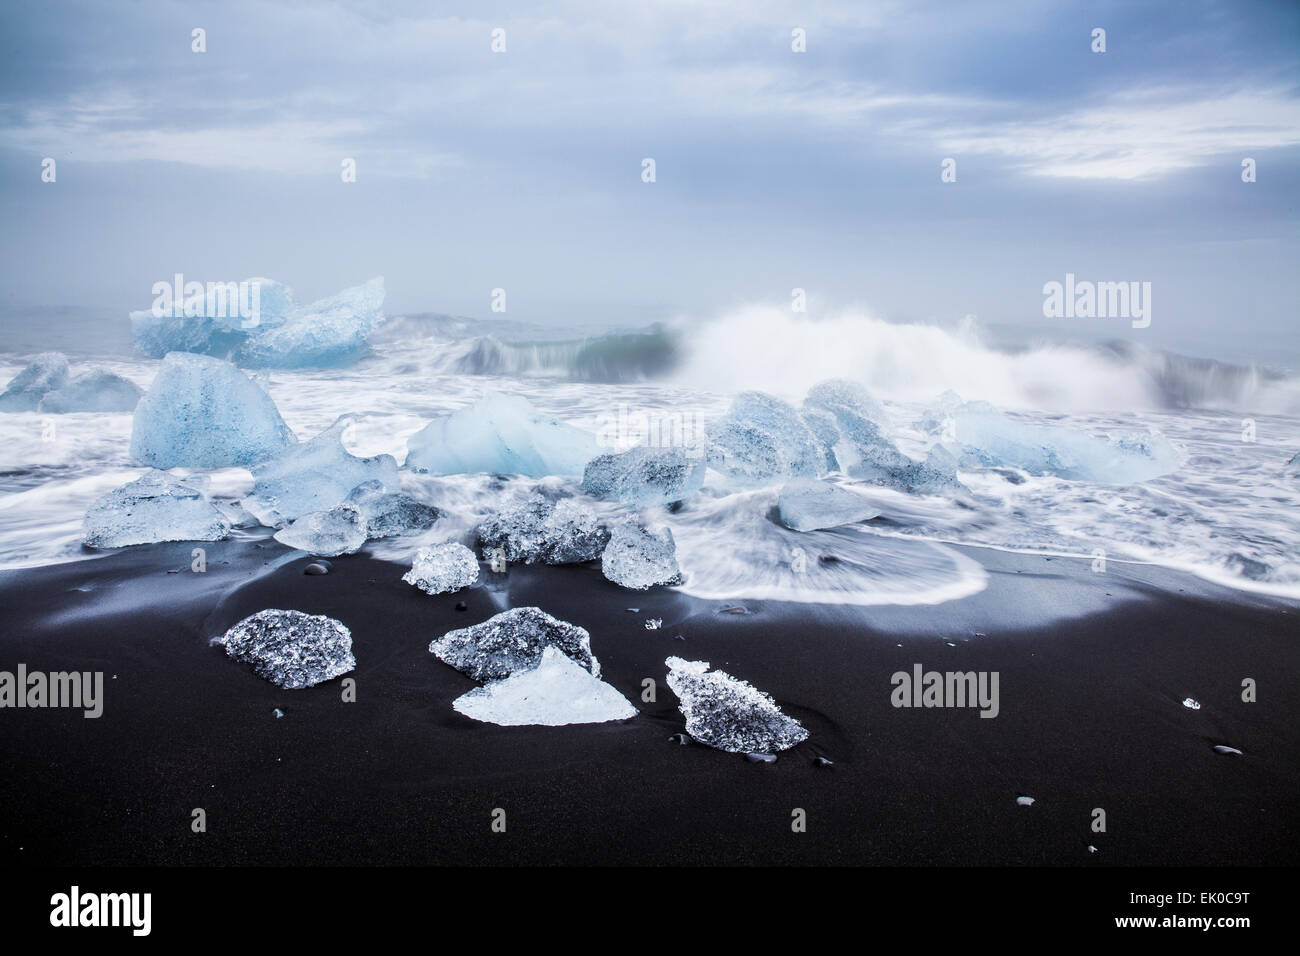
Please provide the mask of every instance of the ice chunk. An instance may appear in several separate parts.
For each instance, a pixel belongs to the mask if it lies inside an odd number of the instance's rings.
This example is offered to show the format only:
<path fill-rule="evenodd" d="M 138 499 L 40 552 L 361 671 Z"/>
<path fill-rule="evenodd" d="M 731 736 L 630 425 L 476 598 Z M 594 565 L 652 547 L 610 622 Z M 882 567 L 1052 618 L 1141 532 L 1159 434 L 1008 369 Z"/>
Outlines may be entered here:
<path fill-rule="evenodd" d="M 10 381 L 0 397 L 0 411 L 7 412 L 35 411 L 45 395 L 64 386 L 68 382 L 69 374 L 68 360 L 63 354 L 56 352 L 46 352 L 34 356 L 27 366 Z"/>
<path fill-rule="evenodd" d="M 743 392 L 733 401 L 726 415 L 709 425 L 706 430 L 710 439 L 709 464 L 735 479 L 748 484 L 760 484 L 791 477 L 815 477 L 825 472 L 826 458 L 824 446 L 796 410 L 786 402 L 762 392 Z"/>
<path fill-rule="evenodd" d="M 39 411 L 57 414 L 79 412 L 130 412 L 136 407 L 143 393 L 142 389 L 130 380 L 102 368 L 92 368 L 76 376 L 62 386 L 46 393 L 39 403 Z"/>
<path fill-rule="evenodd" d="M 406 468 L 435 474 L 492 473 L 518 474 L 534 477 L 553 475 L 581 475 L 585 464 L 597 454 L 595 436 L 535 410 L 523 397 L 489 393 L 473 405 L 435 420 L 409 439 Z"/>
<path fill-rule="evenodd" d="M 251 469 L 254 479 L 253 494 L 242 501 L 244 507 L 268 527 L 281 527 L 307 513 L 325 511 L 346 500 L 352 491 L 367 481 L 377 481 L 382 488 L 396 488 L 399 484 L 397 462 L 391 455 L 383 454 L 369 458 L 354 457 L 344 447 L 342 435 L 353 419 L 343 416 L 311 440 L 288 448 L 281 457 L 255 464 Z"/>
<path fill-rule="evenodd" d="M 661 449 L 639 446 L 620 454 L 603 454 L 589 461 L 584 470 L 582 486 L 583 493 L 640 507 L 655 504 L 669 504 L 687 498 L 702 486 L 707 468 L 703 460 L 688 457 L 680 448 Z"/>
<path fill-rule="evenodd" d="M 625 697 L 553 646 L 546 646 L 536 667 L 516 672 L 505 678 L 475 689 L 456 699 L 452 705 L 455 710 L 475 720 L 506 726 L 535 725 L 553 726 L 621 720 L 637 716 L 637 711 Z"/>
<path fill-rule="evenodd" d="M 1148 480 L 1174 471 L 1181 467 L 1183 456 L 1168 440 L 1155 431 L 1098 437 L 1072 427 L 1027 424 L 995 411 L 968 410 L 964 407 L 953 416 L 955 443 L 961 453 L 960 463 L 967 467 L 1014 467 L 1038 475 L 1055 475 L 1062 478 L 1106 484 L 1129 484 Z"/>
<path fill-rule="evenodd" d="M 206 286 L 202 298 L 163 305 L 156 314 L 154 310 L 133 311 L 129 315 L 136 349 L 149 357 L 159 358 L 176 351 L 199 353 L 222 358 L 232 358 L 254 329 L 265 329 L 283 324 L 295 307 L 292 291 L 280 283 L 263 277 L 256 277 L 222 287 L 219 295 L 208 296 Z"/>
<path fill-rule="evenodd" d="M 836 420 L 839 430 L 851 439 L 857 440 L 860 432 L 870 441 L 885 430 L 888 419 L 883 407 L 872 397 L 865 387 L 848 379 L 830 379 L 817 384 L 810 389 L 804 401 L 805 408 L 829 413 Z"/>
<path fill-rule="evenodd" d="M 770 696 L 744 681 L 719 670 L 709 672 L 709 662 L 688 660 L 670 656 L 665 662 L 669 669 L 667 683 L 680 702 L 679 707 L 686 720 L 686 729 L 692 738 L 709 746 L 735 753 L 774 753 L 792 747 L 808 738 L 808 732 L 795 720 L 783 714 Z"/>
<path fill-rule="evenodd" d="M 475 584 L 479 577 L 479 566 L 473 552 L 462 544 L 455 542 L 449 542 L 419 549 L 413 562 L 411 570 L 404 574 L 402 580 L 432 595 L 452 592 Z"/>
<path fill-rule="evenodd" d="M 130 450 L 134 460 L 160 468 L 183 466 L 205 468 L 247 466 L 276 455 L 295 440 L 269 395 L 228 362 L 209 357 L 177 352 L 166 356 L 154 381 L 136 408 Z"/>
<path fill-rule="evenodd" d="M 334 367 L 352 363 L 367 352 L 369 335 L 384 321 L 382 306 L 385 296 L 384 279 L 377 277 L 365 283 L 294 311 L 278 324 L 261 325 L 251 330 L 239 351 L 240 363 L 260 367 L 285 368 Z"/>
<path fill-rule="evenodd" d="M 642 590 L 659 585 L 675 585 L 683 582 L 676 558 L 675 543 L 670 530 L 666 528 L 656 534 L 632 519 L 628 519 L 614 527 L 602 557 L 602 572 L 607 579 L 623 587 Z"/>
<path fill-rule="evenodd" d="M 599 558 L 609 539 L 609 532 L 599 525 L 595 512 L 572 499 L 562 499 L 554 503 L 536 493 L 523 505 L 491 515 L 476 528 L 477 538 L 484 551 L 500 548 L 508 562 L 560 564 L 585 562 Z"/>
<path fill-rule="evenodd" d="M 441 517 L 441 512 L 435 507 L 427 505 L 404 493 L 385 492 L 383 484 L 378 480 L 368 480 L 360 484 L 350 492 L 347 500 L 357 506 L 366 520 L 367 537 L 371 539 L 382 538 L 429 529 Z M 392 460 L 389 455 L 378 456 Z"/>
<path fill-rule="evenodd" d="M 356 667 L 350 630 L 339 621 L 326 616 L 313 616 L 294 610 L 266 609 L 242 620 L 231 628 L 218 640 L 232 659 L 251 664 L 257 675 L 285 689 L 307 688 L 351 671 Z"/>
<path fill-rule="evenodd" d="M 214 541 L 228 538 L 232 524 L 208 499 L 205 493 L 206 480 L 198 477 L 181 479 L 155 470 L 99 498 L 85 514 L 82 541 L 91 548 L 114 548 L 137 544 L 172 541 Z"/>
<path fill-rule="evenodd" d="M 591 653 L 589 634 L 585 629 L 555 618 L 536 607 L 513 608 L 474 626 L 450 631 L 430 644 L 429 650 L 445 663 L 480 681 L 499 680 L 519 671 L 537 667 L 546 648 L 554 647 L 596 677 L 600 675 L 599 665 Z"/>
<path fill-rule="evenodd" d="M 824 480 L 812 479 L 796 479 L 782 487 L 778 501 L 778 513 L 782 523 L 795 531 L 809 531 L 854 523 L 879 515 L 879 510 L 863 497 Z"/>
<path fill-rule="evenodd" d="M 346 502 L 326 511 L 305 514 L 275 533 L 274 538 L 285 545 L 317 556 L 330 557 L 357 552 L 367 541 L 367 528 L 366 519 L 355 505 Z"/>

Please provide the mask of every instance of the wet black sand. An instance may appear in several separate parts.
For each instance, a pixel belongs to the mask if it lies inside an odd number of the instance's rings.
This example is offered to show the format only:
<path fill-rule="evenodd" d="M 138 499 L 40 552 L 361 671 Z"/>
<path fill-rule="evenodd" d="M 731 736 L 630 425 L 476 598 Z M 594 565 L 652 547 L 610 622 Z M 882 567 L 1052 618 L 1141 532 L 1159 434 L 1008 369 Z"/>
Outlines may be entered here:
<path fill-rule="evenodd" d="M 1227 600 L 1227 594 L 1162 573 L 1159 585 L 1114 563 L 1107 575 L 1090 576 L 1085 562 L 989 553 L 990 587 L 980 596 L 932 608 L 820 608 L 742 601 L 743 615 L 669 591 L 628 592 L 603 580 L 597 566 L 514 569 L 488 586 L 434 599 L 399 581 L 404 568 L 358 555 L 335 559 L 329 576 L 304 576 L 306 563 L 272 541 L 208 545 L 208 572 L 190 572 L 190 544 L 145 547 L 75 564 L 0 574 L 0 670 L 104 670 L 105 714 L 95 721 L 68 710 L 0 710 L 0 858 L 8 865 L 215 864 L 646 864 L 1295 865 L 1300 849 L 1300 608 L 1277 602 Z M 546 728 L 508 728 L 476 723 L 452 711 L 451 700 L 476 685 L 426 651 L 433 637 L 528 603 L 588 628 L 606 679 L 637 705 L 642 715 L 624 723 Z M 811 731 L 811 739 L 768 765 L 667 738 L 684 728 L 662 662 L 671 655 L 707 660 L 769 692 Z M 269 606 L 337 616 L 353 631 L 358 701 L 344 703 L 338 679 L 309 690 L 284 691 L 264 682 L 208 641 L 236 621 Z M 928 669 L 1000 672 L 1000 715 L 982 720 L 975 710 L 893 708 L 889 675 L 917 663 Z M 1241 680 L 1258 681 L 1258 703 L 1241 702 Z M 206 810 L 207 833 L 190 831 L 195 807 Z M 1107 832 L 1090 830 L 1093 808 L 1105 809 Z M 655 703 L 640 698 L 645 677 L 658 682 Z M 807 833 L 790 829 L 794 809 L 806 811 Z M 506 811 L 506 833 L 490 828 L 496 807 Z M 1242 758 L 1214 753 L 1220 742 L 1244 750 Z M 1189 694 L 1203 704 L 1198 712 L 1180 705 Z"/>

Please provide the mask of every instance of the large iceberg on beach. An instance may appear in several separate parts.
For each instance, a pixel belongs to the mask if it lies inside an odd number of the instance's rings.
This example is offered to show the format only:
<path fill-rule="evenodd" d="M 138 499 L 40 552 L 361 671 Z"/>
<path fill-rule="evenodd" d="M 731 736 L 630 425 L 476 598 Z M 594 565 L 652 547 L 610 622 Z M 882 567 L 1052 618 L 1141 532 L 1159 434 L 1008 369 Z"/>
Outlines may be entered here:
<path fill-rule="evenodd" d="M 816 477 L 826 472 L 826 457 L 823 444 L 793 406 L 764 392 L 750 391 L 737 396 L 724 416 L 709 425 L 706 431 L 710 439 L 708 464 L 744 484 L 763 484 L 794 477 Z"/>
<path fill-rule="evenodd" d="M 0 411 L 7 412 L 35 411 L 46 394 L 64 386 L 69 381 L 69 362 L 61 352 L 46 352 L 34 356 L 27 366 L 14 377 L 0 395 Z"/>
<path fill-rule="evenodd" d="M 179 467 L 216 468 L 250 465 L 278 455 L 295 440 L 269 395 L 231 363 L 210 357 L 179 352 L 169 354 L 163 361 L 156 378 L 136 408 L 130 447 L 132 459 L 159 468 Z"/>
<path fill-rule="evenodd" d="M 624 696 L 553 646 L 546 646 L 537 665 L 470 691 L 455 700 L 452 705 L 455 710 L 475 720 L 507 726 L 535 725 L 554 726 L 622 720 L 636 716 L 638 712 Z"/>
<path fill-rule="evenodd" d="M 483 520 L 476 529 L 476 537 L 484 552 L 500 548 L 507 562 L 562 564 L 586 562 L 600 557 L 609 539 L 609 532 L 600 524 L 594 511 L 570 497 L 553 502 L 535 493 L 528 501 L 521 505 L 492 514 Z"/>
<path fill-rule="evenodd" d="M 430 595 L 449 593 L 476 584 L 481 570 L 472 550 L 457 542 L 448 542 L 418 550 L 411 568 L 401 579 Z"/>
<path fill-rule="evenodd" d="M 331 367 L 350 364 L 367 352 L 369 336 L 385 321 L 382 306 L 385 296 L 384 279 L 377 277 L 362 284 L 292 311 L 281 322 L 261 325 L 251 331 L 239 349 L 236 357 L 241 364 L 257 367 L 284 368 L 308 368 Z"/>
<path fill-rule="evenodd" d="M 416 471 L 442 475 L 484 473 L 517 474 L 533 477 L 556 475 L 578 476 L 598 450 L 594 436 L 535 409 L 522 397 L 490 392 L 472 405 L 435 420 L 409 439 L 406 467 Z"/>
<path fill-rule="evenodd" d="M 337 620 L 326 616 L 310 615 L 294 610 L 266 609 L 242 620 L 227 631 L 218 641 L 232 659 L 251 664 L 256 674 L 282 688 L 295 689 L 310 687 L 353 670 L 356 666 L 349 629 Z"/>
<path fill-rule="evenodd" d="M 598 456 L 587 463 L 583 474 L 582 491 L 588 495 L 617 501 L 632 506 L 641 507 L 656 504 L 667 505 L 687 498 L 702 486 L 707 468 L 705 460 L 689 457 L 679 448 L 662 449 L 645 446 L 638 446 L 620 454 L 606 454 Z"/>
<path fill-rule="evenodd" d="M 83 526 L 83 543 L 90 548 L 114 548 L 147 543 L 175 541 L 216 541 L 229 537 L 232 524 L 206 496 L 206 479 L 202 477 L 177 478 L 165 472 L 155 470 L 99 498 L 86 513 Z"/>
<path fill-rule="evenodd" d="M 352 455 L 343 445 L 342 434 L 353 423 L 350 417 L 344 416 L 309 441 L 288 447 L 281 456 L 252 465 L 251 469 L 254 479 L 253 493 L 242 501 L 243 506 L 268 527 L 281 527 L 305 514 L 327 510 L 341 503 L 362 483 L 376 481 L 382 489 L 395 489 L 400 485 L 396 459 L 386 454 L 365 458 Z"/>
<path fill-rule="evenodd" d="M 688 660 L 670 656 L 665 663 L 669 669 L 667 683 L 680 702 L 679 707 L 686 720 L 686 733 L 701 743 L 729 752 L 771 754 L 793 747 L 808 737 L 808 732 L 795 720 L 784 714 L 769 695 L 720 670 L 709 671 L 709 662 Z"/>
<path fill-rule="evenodd" d="M 477 625 L 450 631 L 430 644 L 429 650 L 445 663 L 480 681 L 499 680 L 517 672 L 537 667 L 547 647 L 554 647 L 596 677 L 600 675 L 599 664 L 592 655 L 589 634 L 585 629 L 553 617 L 536 607 L 515 608 L 501 613 Z"/>
<path fill-rule="evenodd" d="M 830 528 L 858 522 L 878 516 L 880 510 L 864 497 L 824 480 L 814 479 L 796 479 L 781 488 L 778 500 L 778 515 L 782 523 L 793 530 L 806 531 Z"/>
<path fill-rule="evenodd" d="M 602 556 L 602 573 L 609 580 L 626 588 L 644 590 L 656 586 L 680 585 L 683 581 L 676 557 L 675 543 L 671 531 L 665 528 L 658 532 L 651 531 L 634 519 L 630 518 L 614 526 Z"/>

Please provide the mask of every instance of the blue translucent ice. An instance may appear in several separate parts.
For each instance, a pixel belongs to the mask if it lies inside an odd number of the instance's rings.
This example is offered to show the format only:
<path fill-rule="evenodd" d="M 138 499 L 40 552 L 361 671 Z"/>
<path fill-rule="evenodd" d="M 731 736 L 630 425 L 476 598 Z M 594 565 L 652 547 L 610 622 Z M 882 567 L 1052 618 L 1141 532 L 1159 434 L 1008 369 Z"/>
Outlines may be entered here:
<path fill-rule="evenodd" d="M 257 367 L 288 368 L 333 367 L 350 364 L 367 352 L 369 335 L 384 321 L 382 306 L 385 296 L 384 279 L 378 277 L 365 283 L 295 310 L 278 324 L 262 324 L 250 331 L 237 356 L 241 364 Z"/>
<path fill-rule="evenodd" d="M 134 382 L 102 368 L 93 368 L 77 375 L 60 387 L 46 393 L 40 403 L 38 411 L 52 413 L 95 412 L 129 412 L 135 408 L 144 392 Z"/>
<path fill-rule="evenodd" d="M 743 392 L 733 401 L 726 415 L 708 426 L 710 465 L 741 483 L 762 484 L 794 477 L 815 477 L 827 471 L 824 445 L 795 408 L 780 399 L 762 392 Z"/>
<path fill-rule="evenodd" d="M 681 449 L 638 446 L 620 454 L 605 454 L 592 459 L 584 470 L 582 489 L 587 495 L 609 499 L 635 506 L 672 503 L 687 498 L 702 486 L 707 466 L 703 460 L 687 456 Z"/>
<path fill-rule="evenodd" d="M 86 513 L 84 520 L 83 543 L 91 548 L 113 548 L 146 543 L 177 541 L 217 541 L 229 536 L 232 524 L 208 499 L 205 492 L 206 479 L 201 477 L 177 478 L 165 472 L 155 470 L 99 498 Z"/>
<path fill-rule="evenodd" d="M 0 411 L 9 412 L 35 411 L 46 394 L 65 385 L 69 379 L 69 365 L 65 356 L 57 352 L 47 352 L 36 355 L 26 367 L 9 382 L 4 392 L 0 394 Z"/>

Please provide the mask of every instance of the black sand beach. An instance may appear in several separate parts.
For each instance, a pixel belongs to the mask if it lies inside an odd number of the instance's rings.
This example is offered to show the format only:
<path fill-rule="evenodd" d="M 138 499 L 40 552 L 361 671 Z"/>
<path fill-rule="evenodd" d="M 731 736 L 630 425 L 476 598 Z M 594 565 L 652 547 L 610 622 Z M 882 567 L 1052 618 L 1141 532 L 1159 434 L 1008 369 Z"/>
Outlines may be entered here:
<path fill-rule="evenodd" d="M 334 559 L 328 576 L 304 575 L 305 558 L 269 540 L 209 544 L 205 574 L 190 572 L 190 544 L 143 546 L 98 559 L 0 575 L 0 669 L 105 671 L 104 713 L 93 720 L 74 710 L 9 709 L 1 712 L 0 851 L 9 865 L 294 864 L 1295 865 L 1300 851 L 1300 631 L 1294 604 L 1253 599 L 1168 572 L 1113 563 L 1105 575 L 1091 575 L 1084 560 L 966 550 L 989 568 L 990 586 L 979 596 L 932 607 L 831 608 L 742 601 L 743 615 L 660 588 L 640 595 L 604 581 L 597 566 L 519 567 L 463 593 L 430 598 L 399 580 L 404 568 L 360 555 Z M 476 684 L 428 653 L 430 640 L 511 606 L 533 605 L 588 629 L 605 679 L 637 705 L 641 716 L 618 724 L 501 728 L 453 712 L 450 702 Z M 684 724 L 664 677 L 669 655 L 706 660 L 772 694 L 812 735 L 772 765 L 670 739 Z M 246 615 L 270 606 L 331 615 L 353 631 L 357 701 L 344 703 L 338 679 L 307 690 L 280 691 L 209 642 Z M 975 709 L 893 708 L 890 675 L 919 663 L 926 669 L 999 672 L 1000 714 L 983 720 Z M 1258 681 L 1258 702 L 1241 701 L 1242 679 Z M 193 809 L 206 811 L 207 833 L 191 832 Z M 791 832 L 793 810 L 806 810 L 807 832 Z M 658 683 L 655 703 L 640 697 L 645 677 Z M 1093 808 L 1105 810 L 1106 832 L 1092 832 Z M 506 833 L 491 828 L 496 807 L 506 810 Z M 1218 754 L 1216 743 L 1238 748 L 1243 756 Z"/>

